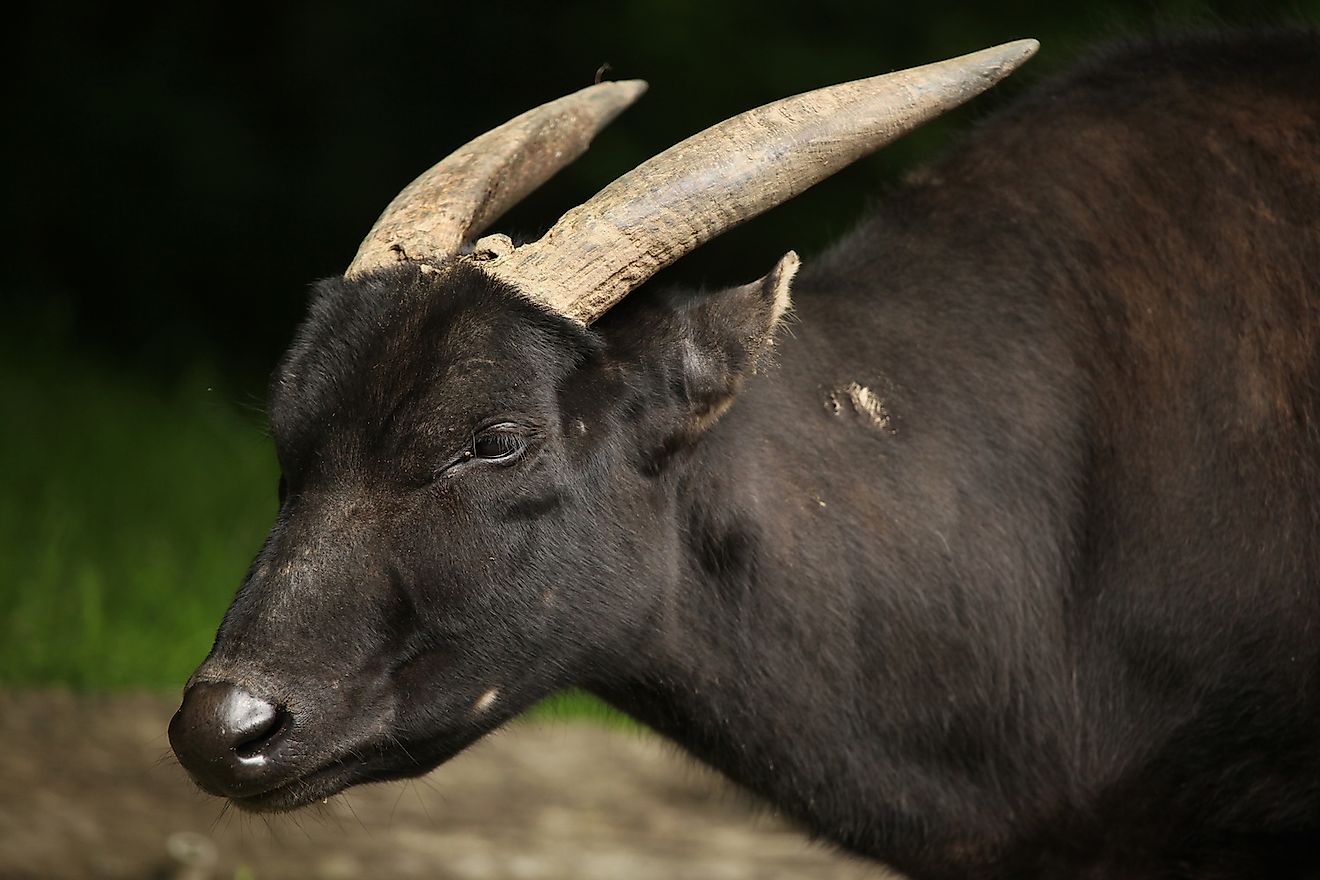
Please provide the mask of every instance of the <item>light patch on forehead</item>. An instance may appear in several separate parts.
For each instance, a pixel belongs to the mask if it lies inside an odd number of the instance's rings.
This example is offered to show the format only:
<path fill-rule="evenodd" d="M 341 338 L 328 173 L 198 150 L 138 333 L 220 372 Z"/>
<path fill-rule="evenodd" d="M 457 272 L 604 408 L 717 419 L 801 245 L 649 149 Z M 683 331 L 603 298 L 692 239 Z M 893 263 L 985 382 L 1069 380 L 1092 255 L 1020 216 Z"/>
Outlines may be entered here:
<path fill-rule="evenodd" d="M 473 705 L 473 711 L 479 714 L 485 713 L 495 704 L 499 696 L 500 692 L 499 687 L 492 687 L 482 694 Z"/>

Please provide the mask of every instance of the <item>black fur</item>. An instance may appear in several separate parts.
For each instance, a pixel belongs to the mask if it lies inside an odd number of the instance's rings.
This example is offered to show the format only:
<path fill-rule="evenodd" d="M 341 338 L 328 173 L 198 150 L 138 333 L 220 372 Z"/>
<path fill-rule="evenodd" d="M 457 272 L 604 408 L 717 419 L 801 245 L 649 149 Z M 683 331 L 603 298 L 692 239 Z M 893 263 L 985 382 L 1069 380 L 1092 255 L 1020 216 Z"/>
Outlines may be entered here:
<path fill-rule="evenodd" d="M 326 281 L 272 387 L 271 420 L 289 491 L 277 522 L 198 676 L 233 680 L 290 706 L 301 750 L 290 776 L 335 763 L 336 771 L 255 806 L 286 808 L 357 782 L 422 773 L 555 688 L 582 685 L 653 726 L 826 839 L 920 877 L 1320 877 L 1320 95 L 1320 38 L 1285 34 L 1175 41 L 1118 50 L 1033 93 L 982 125 L 959 151 L 913 176 L 859 229 L 800 274 L 792 332 L 773 345 L 772 295 L 756 286 L 663 302 L 638 294 L 587 331 L 537 310 L 463 262 L 429 273 L 405 265 L 358 282 Z M 513 464 L 461 460 L 473 434 L 493 419 L 517 424 L 529 445 Z M 868 414 L 848 389 L 867 389 L 884 411 Z"/>

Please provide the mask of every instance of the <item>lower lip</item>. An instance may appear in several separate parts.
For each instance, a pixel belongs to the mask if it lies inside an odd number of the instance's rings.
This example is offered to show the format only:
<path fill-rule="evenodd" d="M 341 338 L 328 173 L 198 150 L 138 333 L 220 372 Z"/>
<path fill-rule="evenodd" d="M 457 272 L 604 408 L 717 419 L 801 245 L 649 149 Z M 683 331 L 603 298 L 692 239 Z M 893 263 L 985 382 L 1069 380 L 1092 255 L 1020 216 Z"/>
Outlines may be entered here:
<path fill-rule="evenodd" d="M 336 762 L 284 783 L 277 787 L 257 794 L 230 798 L 231 802 L 241 810 L 257 813 L 289 811 L 318 801 L 322 801 L 346 788 L 349 784 L 350 771 L 347 765 Z"/>
<path fill-rule="evenodd" d="M 406 767 L 390 769 L 383 766 L 370 767 L 360 759 L 343 758 L 266 791 L 251 795 L 229 798 L 235 806 L 247 812 L 260 813 L 284 812 L 325 800 L 356 784 L 383 781 L 420 775 L 452 758 L 485 732 L 478 730 L 471 734 L 435 743 L 419 761 Z M 413 755 L 423 754 L 418 750 L 414 750 Z"/>

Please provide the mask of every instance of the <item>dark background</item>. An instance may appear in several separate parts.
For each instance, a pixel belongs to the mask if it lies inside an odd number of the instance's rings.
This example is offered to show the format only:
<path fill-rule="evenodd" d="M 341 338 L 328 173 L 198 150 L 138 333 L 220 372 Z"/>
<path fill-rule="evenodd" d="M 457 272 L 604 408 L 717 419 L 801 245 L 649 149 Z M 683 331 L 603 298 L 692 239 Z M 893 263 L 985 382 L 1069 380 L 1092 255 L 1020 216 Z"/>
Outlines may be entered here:
<path fill-rule="evenodd" d="M 651 92 L 597 141 L 589 153 L 497 226 L 534 235 L 561 212 L 655 152 L 729 115 L 787 95 L 1032 35 L 1043 42 L 1039 56 L 1007 84 L 930 130 L 919 133 L 686 259 L 662 279 L 718 283 L 758 276 L 785 248 L 796 247 L 807 257 L 845 230 L 897 176 L 1030 83 L 1064 67 L 1099 43 L 1160 30 L 1275 23 L 1309 17 L 1320 4 L 1130 3 L 881 3 L 654 0 L 571 4 L 457 4 L 381 0 L 371 3 L 32 4 L 10 30 L 4 147 L 11 172 L 3 219 L 11 252 L 0 268 L 12 336 L 131 363 L 146 380 L 201 359 L 254 393 L 301 313 L 308 282 L 341 271 L 379 211 L 405 183 L 452 148 L 527 108 L 589 84 L 603 63 L 610 78 L 646 78 Z"/>

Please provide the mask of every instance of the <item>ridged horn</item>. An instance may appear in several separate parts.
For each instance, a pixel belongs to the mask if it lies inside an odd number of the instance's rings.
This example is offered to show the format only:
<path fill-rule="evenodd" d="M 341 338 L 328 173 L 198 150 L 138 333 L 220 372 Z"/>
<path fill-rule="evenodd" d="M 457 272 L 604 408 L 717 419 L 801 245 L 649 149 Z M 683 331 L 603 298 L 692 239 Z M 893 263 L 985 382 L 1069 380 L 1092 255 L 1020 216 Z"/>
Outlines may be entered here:
<path fill-rule="evenodd" d="M 1020 40 L 941 62 L 825 88 L 775 102 L 731 118 L 677 144 L 616 180 L 587 202 L 565 214 L 541 239 L 479 265 L 548 308 L 588 325 L 653 274 L 724 231 L 783 202 L 926 121 L 957 106 L 997 83 L 1033 55 L 1039 46 L 1036 40 Z"/>
<path fill-rule="evenodd" d="M 464 145 L 414 180 L 389 204 L 365 238 L 345 274 L 350 277 L 406 260 L 442 261 L 457 253 L 465 240 L 475 236 L 525 196 L 584 153 L 595 135 L 646 91 L 646 83 L 637 80 L 600 83 L 532 109 Z"/>

